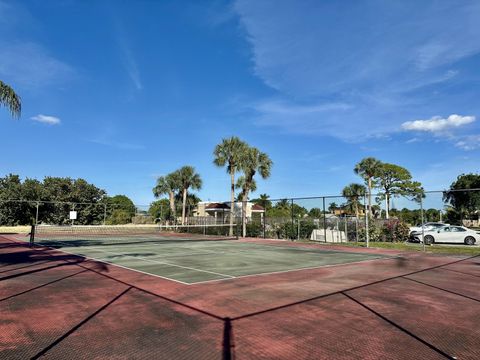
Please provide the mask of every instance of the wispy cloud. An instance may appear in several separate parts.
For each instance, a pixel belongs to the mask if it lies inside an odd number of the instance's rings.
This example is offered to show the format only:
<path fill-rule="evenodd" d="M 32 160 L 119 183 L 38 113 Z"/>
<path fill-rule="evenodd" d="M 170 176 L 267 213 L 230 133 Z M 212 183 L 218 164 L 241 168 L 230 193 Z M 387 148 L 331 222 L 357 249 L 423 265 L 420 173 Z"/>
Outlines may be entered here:
<path fill-rule="evenodd" d="M 276 92 L 281 100 L 289 104 L 287 110 L 268 100 L 262 100 L 270 107 L 258 106 L 251 107 L 260 115 L 254 122 L 260 126 L 274 126 L 288 132 L 332 135 L 341 139 L 366 138 L 372 134 L 395 132 L 407 118 L 416 118 L 415 114 L 425 113 L 427 109 L 442 112 L 446 110 L 440 94 L 432 102 L 433 95 L 455 81 L 469 81 L 461 78 L 465 59 L 480 53 L 480 24 L 478 20 L 480 5 L 478 1 L 465 1 L 452 3 L 431 1 L 411 2 L 358 1 L 348 6 L 341 2 L 317 2 L 236 0 L 234 8 L 240 18 L 247 40 L 251 45 L 253 69 L 255 75 Z M 317 110 L 315 105 L 325 103 L 348 103 L 348 107 Z"/>
<path fill-rule="evenodd" d="M 141 150 L 145 149 L 145 146 L 143 145 L 131 143 L 119 141 L 103 139 L 89 139 L 87 141 L 95 144 L 112 147 L 120 149 L 129 150 Z"/>
<path fill-rule="evenodd" d="M 42 46 L 33 42 L 13 43 L 0 42 L 0 76 L 4 79 L 25 88 L 38 88 L 57 84 L 61 84 L 73 77 L 74 71 L 72 67 L 50 55 L 48 51 Z"/>
<path fill-rule="evenodd" d="M 480 135 L 469 135 L 467 136 L 461 137 L 455 144 L 455 146 L 461 149 L 468 151 L 474 150 L 480 148 Z"/>
<path fill-rule="evenodd" d="M 232 4 L 227 4 L 218 1 L 211 2 L 209 6 L 205 7 L 205 4 L 199 5 L 201 7 L 205 9 L 206 15 L 207 20 L 210 25 L 215 27 L 222 25 L 231 21 L 236 18 L 237 15 Z"/>
<path fill-rule="evenodd" d="M 61 119 L 57 117 L 46 115 L 40 114 L 29 118 L 32 120 L 36 122 L 37 122 L 49 125 L 58 125 L 61 123 Z"/>
<path fill-rule="evenodd" d="M 143 85 L 141 79 L 139 68 L 132 49 L 129 38 L 128 34 L 125 32 L 123 23 L 121 21 L 118 17 L 112 14 L 113 16 L 114 33 L 115 39 L 118 45 L 122 55 L 122 61 L 129 77 L 137 90 L 143 90 Z"/>
<path fill-rule="evenodd" d="M 435 116 L 429 119 L 425 120 L 417 120 L 404 122 L 401 126 L 403 130 L 410 131 L 416 131 L 436 133 L 445 131 L 446 130 L 454 129 L 471 123 L 475 121 L 475 116 L 464 116 L 453 114 L 445 118 L 439 116 Z"/>

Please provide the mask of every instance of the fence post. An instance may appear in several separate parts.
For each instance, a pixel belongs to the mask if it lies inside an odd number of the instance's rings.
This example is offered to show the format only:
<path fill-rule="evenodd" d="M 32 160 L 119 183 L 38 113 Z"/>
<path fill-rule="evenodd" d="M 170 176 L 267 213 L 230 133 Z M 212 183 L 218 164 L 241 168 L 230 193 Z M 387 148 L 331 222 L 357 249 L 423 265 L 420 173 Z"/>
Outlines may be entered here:
<path fill-rule="evenodd" d="M 356 243 L 358 246 L 358 221 L 359 221 L 358 217 L 356 217 L 355 224 L 355 235 Z"/>
<path fill-rule="evenodd" d="M 266 217 L 267 215 L 266 210 L 266 206 L 265 206 L 263 214 L 263 237 L 265 240 L 266 236 L 266 222 L 267 218 Z"/>
<path fill-rule="evenodd" d="M 103 225 L 106 225 L 107 207 L 107 204 L 104 204 L 104 212 L 103 221 Z"/>
<path fill-rule="evenodd" d="M 326 216 L 325 201 L 325 197 L 323 197 L 323 216 L 324 238 L 324 242 L 327 242 L 326 227 Z"/>
<path fill-rule="evenodd" d="M 298 227 L 297 236 L 297 240 L 300 240 L 300 219 L 298 219 Z"/>
<path fill-rule="evenodd" d="M 365 211 L 365 224 L 366 242 L 366 246 L 368 249 L 369 245 L 369 223 L 370 209 L 367 204 L 367 198 L 366 196 L 367 192 L 366 190 L 364 195 Z"/>
<path fill-rule="evenodd" d="M 423 204 L 422 193 L 420 196 L 420 203 L 421 215 L 422 233 L 422 250 L 425 251 L 426 251 L 425 247 L 424 234 L 424 217 Z"/>
<path fill-rule="evenodd" d="M 292 242 L 294 240 L 294 236 L 293 234 L 295 226 L 294 221 L 294 213 L 293 206 L 294 202 L 292 198 L 291 200 L 291 215 L 292 231 L 291 238 Z"/>

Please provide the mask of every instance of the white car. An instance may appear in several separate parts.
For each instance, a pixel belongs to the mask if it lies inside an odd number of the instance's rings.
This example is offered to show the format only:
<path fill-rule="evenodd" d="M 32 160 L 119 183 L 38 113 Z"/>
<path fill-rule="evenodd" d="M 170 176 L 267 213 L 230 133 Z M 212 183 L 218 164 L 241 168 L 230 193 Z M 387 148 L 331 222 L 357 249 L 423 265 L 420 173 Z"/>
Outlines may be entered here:
<path fill-rule="evenodd" d="M 425 232 L 426 231 L 436 230 L 442 227 L 448 226 L 449 224 L 442 223 L 438 222 L 429 222 L 408 228 L 410 229 L 410 234 L 414 233 L 415 232 L 422 232 L 422 226 Z"/>
<path fill-rule="evenodd" d="M 437 229 L 428 231 L 424 231 L 424 240 L 425 244 L 442 243 L 460 243 L 468 245 L 473 245 L 478 242 L 480 242 L 480 232 L 475 231 L 462 226 L 445 226 Z M 418 232 L 414 232 L 413 236 L 417 241 L 421 241 L 422 235 L 422 231 Z"/>

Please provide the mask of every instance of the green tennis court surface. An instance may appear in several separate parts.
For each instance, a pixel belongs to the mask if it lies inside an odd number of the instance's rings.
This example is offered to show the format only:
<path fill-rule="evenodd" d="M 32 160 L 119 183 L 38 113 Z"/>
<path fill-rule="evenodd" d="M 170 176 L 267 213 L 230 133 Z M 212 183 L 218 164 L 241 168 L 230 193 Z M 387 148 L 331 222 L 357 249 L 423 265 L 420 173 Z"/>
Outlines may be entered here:
<path fill-rule="evenodd" d="M 164 242 L 160 240 L 153 241 L 148 237 L 143 239 L 137 237 L 133 243 L 104 244 L 90 240 L 79 239 L 72 241 L 44 241 L 42 245 L 50 246 L 69 253 L 91 258 L 187 284 L 193 284 L 208 281 L 230 279 L 239 277 L 289 271 L 370 260 L 387 257 L 383 255 L 339 252 L 301 247 L 276 246 L 251 243 L 239 240 L 231 241 L 176 241 L 168 240 Z"/>

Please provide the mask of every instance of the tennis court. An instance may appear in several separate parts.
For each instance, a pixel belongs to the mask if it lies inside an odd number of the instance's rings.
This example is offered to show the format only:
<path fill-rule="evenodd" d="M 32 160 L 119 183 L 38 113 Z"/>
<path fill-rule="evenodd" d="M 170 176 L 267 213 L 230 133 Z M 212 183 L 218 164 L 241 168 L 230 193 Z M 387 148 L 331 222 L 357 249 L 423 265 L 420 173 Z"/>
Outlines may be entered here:
<path fill-rule="evenodd" d="M 38 229 L 32 248 L 22 235 L 0 235 L 0 359 L 220 359 L 224 360 L 271 359 L 476 359 L 480 358 L 480 331 L 477 326 L 480 316 L 480 257 L 445 256 L 380 249 L 366 249 L 259 239 L 238 239 L 225 232 L 204 230 L 194 235 L 183 231 L 159 232 L 146 229 L 127 234 L 125 229 L 116 231 L 95 229 L 69 231 L 51 228 Z"/>
<path fill-rule="evenodd" d="M 113 226 L 81 227 L 37 227 L 35 231 L 35 245 L 51 247 L 72 254 L 120 266 L 137 271 L 186 284 L 190 284 L 249 276 L 284 272 L 385 258 L 387 256 L 376 254 L 349 253 L 315 248 L 287 247 L 277 243 L 259 243 L 241 241 L 235 234 L 229 235 L 229 224 L 209 226 L 142 227 L 117 227 Z"/>

